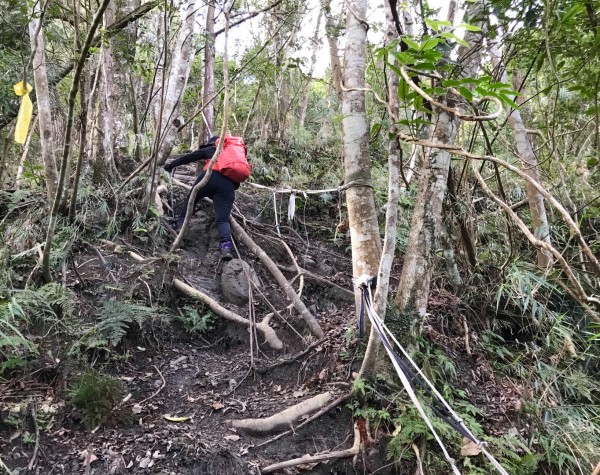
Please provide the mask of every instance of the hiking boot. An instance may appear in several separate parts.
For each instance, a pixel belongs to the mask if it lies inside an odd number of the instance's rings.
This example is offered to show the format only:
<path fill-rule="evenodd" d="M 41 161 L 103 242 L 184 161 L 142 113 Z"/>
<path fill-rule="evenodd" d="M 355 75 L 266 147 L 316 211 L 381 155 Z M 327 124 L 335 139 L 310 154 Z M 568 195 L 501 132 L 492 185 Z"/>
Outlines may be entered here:
<path fill-rule="evenodd" d="M 220 242 L 221 258 L 223 260 L 228 261 L 232 259 L 233 257 L 233 245 L 231 241 L 226 241 L 221 243 Z"/>

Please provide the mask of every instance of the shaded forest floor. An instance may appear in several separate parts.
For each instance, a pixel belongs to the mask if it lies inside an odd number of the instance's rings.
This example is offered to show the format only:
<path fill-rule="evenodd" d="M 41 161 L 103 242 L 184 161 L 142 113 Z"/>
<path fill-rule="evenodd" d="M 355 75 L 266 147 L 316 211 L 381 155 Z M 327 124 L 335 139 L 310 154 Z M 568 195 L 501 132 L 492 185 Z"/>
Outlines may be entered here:
<path fill-rule="evenodd" d="M 178 258 L 167 253 L 171 237 L 164 223 L 156 227 L 153 239 L 134 233 L 131 221 L 109 240 L 81 241 L 73 247 L 71 264 L 62 268 L 62 283 L 74 292 L 76 312 L 83 321 L 93 325 L 106 302 L 125 301 L 156 310 L 152 319 L 141 324 L 132 317 L 123 335 L 106 336 L 103 344 L 94 345 L 93 332 L 85 332 L 75 341 L 47 340 L 39 327 L 40 356 L 23 371 L 7 372 L 0 381 L 0 455 L 13 474 L 23 474 L 32 460 L 36 463 L 30 473 L 49 474 L 256 474 L 267 465 L 305 455 L 351 448 L 353 441 L 353 413 L 359 420 L 358 402 L 347 399 L 314 421 L 274 441 L 279 432 L 254 434 L 233 430 L 227 420 L 266 417 L 327 390 L 334 400 L 349 393 L 367 341 L 357 339 L 348 235 L 332 240 L 335 219 L 325 210 L 311 210 L 295 230 L 281 226 L 282 236 L 302 265 L 319 278 L 305 278 L 302 299 L 321 324 L 326 336 L 317 342 L 294 312 L 284 311 L 288 304 L 285 295 L 265 268 L 239 244 L 240 256 L 256 273 L 264 299 L 254 295 L 253 308 L 258 319 L 276 307 L 285 319 L 274 318 L 271 325 L 285 344 L 281 352 L 270 349 L 258 333 L 258 350 L 250 354 L 250 336 L 246 328 L 206 312 L 204 306 L 174 290 L 171 279 L 180 278 L 244 317 L 249 307 L 222 303 L 221 274 L 224 264 L 220 261 L 211 207 L 200 205 Z M 489 436 L 500 436 L 510 431 L 527 436 L 527 425 L 518 421 L 523 386 L 496 373 L 478 339 L 478 327 L 485 327 L 486 309 L 466 310 L 460 300 L 440 288 L 431 295 L 430 314 L 423 327 L 423 339 L 438 356 L 440 376 L 446 360 L 452 360 L 455 369 L 454 384 L 474 410 L 472 416 Z M 395 429 L 392 421 L 384 420 L 371 428 L 371 435 L 359 457 L 289 468 L 276 473 L 350 474 L 361 473 L 395 474 L 414 473 L 417 463 L 411 456 L 396 464 L 387 456 L 386 445 Z M 86 426 L 86 415 L 72 403 L 73 385 L 90 364 L 119 380 L 118 399 L 105 423 Z M 245 193 L 237 196 L 241 212 L 248 220 L 244 227 L 275 262 L 288 269 L 293 266 L 258 198 Z M 387 388 L 393 396 L 387 406 L 378 401 L 378 411 L 387 410 L 402 392 L 389 374 Z M 292 272 L 284 272 L 297 289 L 299 282 Z M 129 251 L 143 257 L 144 261 L 135 260 Z M 467 326 L 465 312 L 470 312 Z"/>

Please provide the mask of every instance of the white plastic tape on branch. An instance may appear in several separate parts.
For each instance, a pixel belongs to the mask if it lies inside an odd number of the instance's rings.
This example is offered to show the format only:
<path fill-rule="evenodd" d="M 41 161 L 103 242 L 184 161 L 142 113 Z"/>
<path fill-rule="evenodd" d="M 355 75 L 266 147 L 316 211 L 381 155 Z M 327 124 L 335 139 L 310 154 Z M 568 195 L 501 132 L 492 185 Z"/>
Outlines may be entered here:
<path fill-rule="evenodd" d="M 290 195 L 288 203 L 288 225 L 291 226 L 293 222 L 295 217 L 296 203 L 296 195 L 293 191 Z"/>
<path fill-rule="evenodd" d="M 355 286 L 361 290 L 361 308 L 359 318 L 359 330 L 361 334 L 365 311 L 384 347 L 389 356 L 408 395 L 431 432 L 442 451 L 444 456 L 451 466 L 454 474 L 460 474 L 455 462 L 450 455 L 417 397 L 411 381 L 418 383 L 432 400 L 430 407 L 441 419 L 462 435 L 474 442 L 489 461 L 501 475 L 510 475 L 486 448 L 486 442 L 478 440 L 472 432 L 465 426 L 463 421 L 451 407 L 412 359 L 408 353 L 397 340 L 374 310 L 372 304 L 371 287 L 374 281 L 372 277 L 364 275 L 355 280 Z M 404 356 L 405 361 L 394 351 L 389 337 Z"/>

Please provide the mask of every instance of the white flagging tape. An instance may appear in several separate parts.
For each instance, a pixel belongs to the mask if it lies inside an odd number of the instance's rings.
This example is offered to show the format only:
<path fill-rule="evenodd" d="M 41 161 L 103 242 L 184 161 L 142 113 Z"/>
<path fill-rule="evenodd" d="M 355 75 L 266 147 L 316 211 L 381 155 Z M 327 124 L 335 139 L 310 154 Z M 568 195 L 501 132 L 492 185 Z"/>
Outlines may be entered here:
<path fill-rule="evenodd" d="M 295 216 L 296 204 L 296 195 L 293 191 L 290 195 L 288 203 L 288 225 L 290 225 L 291 226 Z"/>
<path fill-rule="evenodd" d="M 394 357 L 388 340 L 386 334 L 391 338 L 407 360 L 415 369 L 424 382 L 429 386 L 433 393 L 450 413 L 454 420 L 477 445 L 488 460 L 496 469 L 502 475 L 509 475 L 508 473 L 485 447 L 486 443 L 483 441 L 479 441 L 465 425 L 461 418 L 455 413 L 447 402 L 412 359 L 408 353 L 398 341 L 376 312 L 372 308 L 372 299 L 370 283 L 372 278 L 366 276 L 362 276 L 356 280 L 356 287 L 365 287 L 369 293 L 369 299 L 364 304 L 369 318 L 376 329 L 380 339 L 384 340 L 389 344 L 384 346 L 406 390 L 417 409 L 434 436 L 443 451 L 445 457 L 451 465 L 455 474 L 460 474 L 453 460 L 448 453 L 419 402 L 408 379 Z"/>

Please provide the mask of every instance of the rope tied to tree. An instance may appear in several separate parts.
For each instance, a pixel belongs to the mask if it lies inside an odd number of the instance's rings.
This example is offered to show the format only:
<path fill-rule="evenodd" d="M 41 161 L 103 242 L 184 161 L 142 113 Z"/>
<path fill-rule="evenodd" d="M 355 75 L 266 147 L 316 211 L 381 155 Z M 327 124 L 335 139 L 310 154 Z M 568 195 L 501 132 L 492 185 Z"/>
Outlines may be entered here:
<path fill-rule="evenodd" d="M 364 313 L 366 313 L 378 337 L 382 343 L 407 393 L 441 449 L 446 459 L 450 464 L 455 474 L 460 474 L 455 461 L 449 454 L 441 439 L 435 430 L 431 421 L 425 412 L 415 393 L 415 382 L 431 400 L 426 402 L 434 413 L 447 424 L 460 434 L 474 443 L 501 475 L 509 474 L 486 448 L 487 442 L 478 440 L 476 436 L 467 428 L 463 421 L 433 385 L 384 323 L 380 316 L 373 310 L 371 289 L 376 283 L 376 278 L 368 275 L 363 275 L 355 280 L 355 286 L 359 289 L 361 294 L 359 316 L 359 333 L 362 338 L 364 334 Z M 402 358 L 394 349 L 391 342 L 392 340 L 402 354 Z"/>

